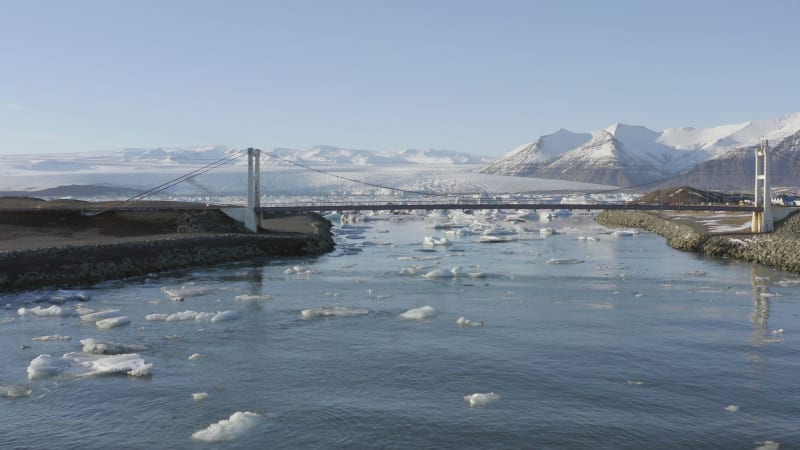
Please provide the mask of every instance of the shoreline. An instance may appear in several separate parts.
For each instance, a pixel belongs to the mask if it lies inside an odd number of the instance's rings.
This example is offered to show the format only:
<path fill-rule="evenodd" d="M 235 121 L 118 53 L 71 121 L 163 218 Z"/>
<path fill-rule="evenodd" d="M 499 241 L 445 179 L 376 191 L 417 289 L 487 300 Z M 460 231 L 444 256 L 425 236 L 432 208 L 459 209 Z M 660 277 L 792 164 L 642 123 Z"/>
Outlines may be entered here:
<path fill-rule="evenodd" d="M 99 282 L 145 275 L 152 273 L 268 257 L 317 256 L 333 250 L 335 245 L 331 231 L 332 224 L 318 214 L 277 214 L 265 218 L 261 232 L 254 235 L 213 207 L 194 210 L 183 209 L 127 212 L 111 211 L 95 216 L 83 216 L 79 210 L 71 210 L 39 208 L 0 215 L 0 230 L 4 236 L 0 241 L 0 292 L 85 286 Z"/>
<path fill-rule="evenodd" d="M 665 238 L 667 245 L 678 250 L 688 251 L 710 256 L 760 264 L 789 272 L 800 273 L 800 214 L 795 213 L 775 224 L 775 232 L 767 234 L 752 234 L 747 232 L 714 234 L 707 231 L 702 225 L 676 221 L 652 213 L 632 211 L 603 211 L 594 218 L 599 224 L 610 227 L 624 227 L 641 229 L 655 233 Z"/>

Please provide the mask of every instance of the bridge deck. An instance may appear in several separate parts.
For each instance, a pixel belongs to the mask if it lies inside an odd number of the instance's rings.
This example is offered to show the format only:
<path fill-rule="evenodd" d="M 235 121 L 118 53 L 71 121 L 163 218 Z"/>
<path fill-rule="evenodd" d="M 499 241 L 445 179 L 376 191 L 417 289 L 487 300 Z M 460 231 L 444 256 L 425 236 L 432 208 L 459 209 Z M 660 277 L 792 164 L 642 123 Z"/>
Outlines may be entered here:
<path fill-rule="evenodd" d="M 763 211 L 762 207 L 742 205 L 671 205 L 649 204 L 564 204 L 542 203 L 513 203 L 486 202 L 482 203 L 398 203 L 364 204 L 323 203 L 315 204 L 285 204 L 256 207 L 257 212 L 301 212 L 318 211 L 322 212 L 341 211 L 381 211 L 404 210 L 426 210 L 491 209 L 544 210 L 622 210 L 655 211 L 708 211 L 731 212 L 746 212 Z"/>

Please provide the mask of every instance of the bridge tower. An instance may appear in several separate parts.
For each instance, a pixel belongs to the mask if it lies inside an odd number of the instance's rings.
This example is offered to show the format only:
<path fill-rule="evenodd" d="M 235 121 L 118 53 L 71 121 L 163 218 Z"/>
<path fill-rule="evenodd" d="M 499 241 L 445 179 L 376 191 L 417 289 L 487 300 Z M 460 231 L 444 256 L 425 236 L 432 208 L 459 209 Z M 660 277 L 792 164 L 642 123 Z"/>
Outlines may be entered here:
<path fill-rule="evenodd" d="M 762 211 L 754 211 L 752 218 L 751 231 L 755 233 L 768 233 L 773 231 L 774 227 L 774 220 L 771 205 L 771 188 L 769 167 L 768 140 L 764 137 L 755 151 L 755 175 L 754 206 L 763 207 Z"/>
<path fill-rule="evenodd" d="M 260 156 L 261 152 L 259 149 L 247 148 L 248 158 L 248 189 L 247 208 L 245 214 L 244 223 L 247 228 L 255 233 L 258 233 L 258 229 L 261 224 L 261 213 L 256 211 L 255 208 L 260 207 Z"/>

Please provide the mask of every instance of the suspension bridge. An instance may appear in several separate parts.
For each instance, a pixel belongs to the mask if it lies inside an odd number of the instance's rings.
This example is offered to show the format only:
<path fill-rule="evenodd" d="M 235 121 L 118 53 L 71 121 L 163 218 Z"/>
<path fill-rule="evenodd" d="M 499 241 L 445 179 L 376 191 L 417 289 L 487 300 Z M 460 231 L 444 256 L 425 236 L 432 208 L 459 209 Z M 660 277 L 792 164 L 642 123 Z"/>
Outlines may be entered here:
<path fill-rule="evenodd" d="M 291 163 L 307 170 L 324 173 L 348 181 L 378 188 L 399 191 L 407 196 L 401 199 L 383 200 L 378 201 L 348 198 L 342 201 L 318 200 L 261 203 L 261 168 L 262 151 L 248 148 L 248 200 L 246 208 L 235 214 L 252 231 L 257 231 L 263 214 L 278 212 L 334 212 L 441 210 L 508 209 L 513 210 L 620 210 L 643 211 L 707 211 L 752 213 L 751 231 L 758 233 L 772 232 L 774 223 L 771 207 L 771 190 L 769 174 L 768 142 L 763 139 L 756 151 L 755 184 L 754 201 L 752 205 L 727 204 L 657 204 L 596 202 L 592 203 L 552 203 L 527 200 L 510 201 L 471 195 L 454 195 L 398 189 L 332 174 L 296 163 Z"/>
<path fill-rule="evenodd" d="M 359 179 L 329 170 L 319 169 L 276 154 L 252 148 L 235 152 L 122 201 L 89 210 L 93 214 L 111 210 L 162 209 L 190 209 L 203 208 L 218 209 L 244 224 L 251 231 L 258 233 L 264 214 L 294 212 L 337 212 L 500 209 L 509 210 L 579 210 L 690 211 L 735 212 L 752 214 L 751 232 L 764 233 L 773 231 L 774 218 L 771 203 L 768 143 L 763 140 L 756 149 L 754 195 L 752 204 L 680 204 L 632 203 L 621 201 L 586 201 L 567 203 L 540 195 L 516 196 L 506 194 L 452 193 L 444 190 L 400 188 L 385 182 L 378 183 Z M 198 176 L 232 163 L 247 155 L 247 206 L 221 206 L 217 204 L 188 203 L 180 204 L 162 204 L 150 201 L 144 206 L 140 201 L 152 198 L 182 183 L 202 188 L 206 192 L 212 191 L 196 181 Z M 342 187 L 313 195 L 297 195 L 308 180 L 302 176 L 314 174 L 349 184 L 349 189 Z M 269 186 L 262 184 L 262 160 L 291 167 L 295 172 L 281 180 L 275 180 L 275 170 L 267 172 Z M 262 195 L 262 188 L 268 195 Z M 362 195 L 352 195 L 358 191 Z"/>

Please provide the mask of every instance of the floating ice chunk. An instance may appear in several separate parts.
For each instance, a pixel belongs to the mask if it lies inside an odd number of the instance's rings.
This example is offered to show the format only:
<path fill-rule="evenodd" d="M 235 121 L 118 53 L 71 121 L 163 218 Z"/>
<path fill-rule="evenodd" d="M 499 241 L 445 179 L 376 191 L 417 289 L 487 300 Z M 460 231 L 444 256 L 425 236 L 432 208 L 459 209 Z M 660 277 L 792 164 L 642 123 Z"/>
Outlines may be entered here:
<path fill-rule="evenodd" d="M 130 323 L 130 319 L 126 316 L 119 316 L 117 317 L 113 317 L 96 321 L 95 324 L 98 327 L 102 329 L 108 329 L 126 325 Z"/>
<path fill-rule="evenodd" d="M 486 407 L 492 402 L 500 399 L 501 397 L 493 392 L 487 393 L 475 393 L 464 397 L 465 402 L 471 407 Z"/>
<path fill-rule="evenodd" d="M 784 334 L 784 330 L 781 328 L 779 329 L 778 329 L 771 331 L 771 335 L 776 336 L 781 336 Z"/>
<path fill-rule="evenodd" d="M 466 317 L 460 316 L 456 321 L 456 322 L 459 326 L 466 327 L 481 327 L 484 325 L 484 321 L 476 321 L 468 319 L 464 318 Z"/>
<path fill-rule="evenodd" d="M 188 360 L 197 360 L 206 359 L 207 357 L 207 356 L 202 354 L 196 353 L 194 353 L 188 357 Z"/>
<path fill-rule="evenodd" d="M 566 264 L 577 264 L 585 262 L 582 260 L 570 258 L 551 258 L 546 261 L 546 263 L 551 265 Z"/>
<path fill-rule="evenodd" d="M 629 385 L 643 385 L 644 383 L 644 381 L 636 380 L 628 380 L 627 383 Z"/>
<path fill-rule="evenodd" d="M 283 273 L 287 275 L 295 274 L 302 275 L 310 275 L 314 273 L 313 270 L 305 268 L 301 266 L 297 265 L 285 269 Z"/>
<path fill-rule="evenodd" d="M 557 232 L 554 228 L 544 227 L 539 230 L 540 235 L 546 236 L 550 235 L 557 234 Z"/>
<path fill-rule="evenodd" d="M 238 312 L 230 310 L 220 311 L 215 313 L 209 320 L 212 322 L 216 322 L 232 320 L 238 319 L 240 316 Z"/>
<path fill-rule="evenodd" d="M 463 272 L 462 266 L 456 266 L 450 269 L 436 269 L 426 273 L 423 277 L 431 279 L 435 279 L 454 278 L 460 276 Z"/>
<path fill-rule="evenodd" d="M 510 236 L 483 235 L 478 238 L 477 242 L 482 243 L 503 243 L 512 242 L 516 240 L 514 237 Z"/>
<path fill-rule="evenodd" d="M 757 450 L 778 450 L 780 447 L 780 443 L 778 442 L 768 440 L 766 441 L 760 441 L 755 443 L 759 445 L 760 446 L 755 449 Z"/>
<path fill-rule="evenodd" d="M 210 395 L 206 392 L 201 392 L 197 393 L 193 393 L 191 394 L 193 401 L 201 401 L 206 399 Z"/>
<path fill-rule="evenodd" d="M 48 354 L 42 354 L 33 359 L 27 368 L 27 372 L 29 380 L 39 379 L 53 377 L 58 375 L 65 371 L 70 366 L 69 362 L 61 358 L 54 357 Z"/>
<path fill-rule="evenodd" d="M 93 313 L 98 311 L 96 309 L 82 306 L 80 306 L 75 308 L 75 312 L 80 316 L 81 316 Z"/>
<path fill-rule="evenodd" d="M 116 309 L 108 309 L 106 310 L 98 311 L 86 314 L 81 315 L 81 321 L 96 322 L 100 320 L 119 316 L 120 310 Z"/>
<path fill-rule="evenodd" d="M 30 387 L 23 385 L 0 385 L 0 398 L 4 397 L 9 398 L 15 398 L 31 396 L 32 390 Z"/>
<path fill-rule="evenodd" d="M 236 300 L 251 302 L 266 300 L 271 300 L 272 298 L 270 294 L 254 295 L 243 294 L 235 297 Z"/>
<path fill-rule="evenodd" d="M 401 314 L 400 313 L 400 317 L 406 319 L 418 320 L 422 320 L 432 318 L 436 314 L 436 310 L 431 306 L 427 305 L 421 307 L 410 309 Z"/>
<path fill-rule="evenodd" d="M 146 376 L 151 374 L 153 365 L 146 362 L 138 353 L 130 353 L 107 356 L 72 352 L 64 355 L 62 359 L 68 363 L 71 362 L 82 368 L 88 369 L 82 376 L 90 376 L 120 374 L 126 374 L 132 376 Z"/>
<path fill-rule="evenodd" d="M 57 290 L 54 296 L 56 298 L 62 298 L 65 300 L 79 301 L 84 302 L 90 300 L 90 294 L 84 291 L 78 290 Z"/>
<path fill-rule="evenodd" d="M 73 315 L 75 311 L 55 305 L 52 306 L 45 308 L 38 306 L 31 308 L 27 308 L 23 307 L 19 308 L 17 312 L 20 316 L 31 315 L 42 316 L 61 317 L 65 317 Z"/>
<path fill-rule="evenodd" d="M 168 322 L 181 321 L 208 321 L 215 322 L 235 319 L 239 317 L 239 312 L 228 310 L 224 311 L 220 311 L 212 313 L 208 312 L 200 312 L 189 310 L 180 312 L 171 314 L 149 314 L 144 317 L 148 321 L 164 321 Z"/>
<path fill-rule="evenodd" d="M 621 237 L 631 237 L 636 235 L 636 232 L 630 231 L 618 230 L 613 232 L 612 231 L 611 235 L 618 238 Z"/>
<path fill-rule="evenodd" d="M 348 317 L 365 315 L 369 314 L 369 310 L 364 308 L 356 308 L 350 307 L 336 306 L 334 307 L 326 307 L 306 309 L 301 311 L 301 317 L 304 319 L 309 319 L 329 317 Z"/>
<path fill-rule="evenodd" d="M 738 412 L 740 408 L 739 405 L 738 405 L 733 404 L 729 405 L 724 408 L 726 411 L 733 412 Z"/>
<path fill-rule="evenodd" d="M 69 340 L 72 338 L 69 336 L 64 336 L 56 334 L 56 335 L 41 336 L 32 338 L 33 341 L 64 341 Z"/>
<path fill-rule="evenodd" d="M 447 269 L 434 269 L 422 276 L 428 278 L 453 278 L 453 272 Z"/>
<path fill-rule="evenodd" d="M 448 246 L 452 244 L 452 242 L 446 238 L 438 238 L 429 236 L 425 236 L 423 240 L 423 245 L 427 247 L 442 246 Z"/>
<path fill-rule="evenodd" d="M 203 295 L 213 291 L 213 288 L 205 286 L 200 286 L 187 285 L 179 287 L 162 287 L 161 291 L 168 295 L 171 299 L 183 299 L 189 297 Z"/>
<path fill-rule="evenodd" d="M 133 353 L 146 350 L 147 347 L 142 345 L 125 344 L 110 342 L 104 342 L 93 339 L 84 339 L 79 342 L 83 345 L 82 350 L 87 353 L 100 354 L 112 354 Z"/>
<path fill-rule="evenodd" d="M 235 412 L 229 419 L 225 419 L 210 425 L 206 428 L 192 434 L 192 438 L 198 440 L 208 442 L 216 442 L 231 441 L 236 439 L 255 427 L 261 422 L 262 416 L 258 414 L 250 412 Z"/>

